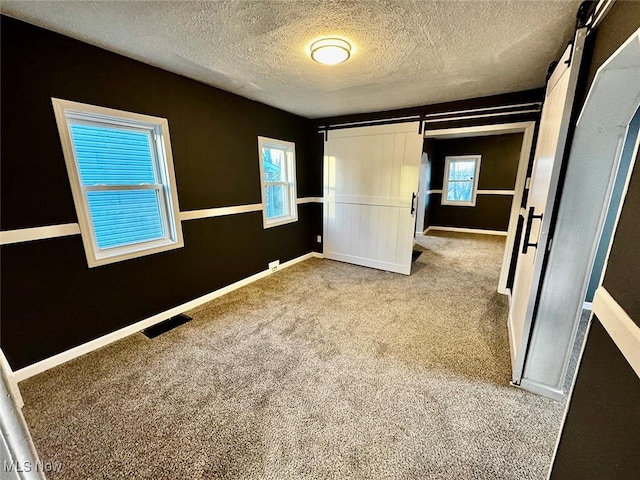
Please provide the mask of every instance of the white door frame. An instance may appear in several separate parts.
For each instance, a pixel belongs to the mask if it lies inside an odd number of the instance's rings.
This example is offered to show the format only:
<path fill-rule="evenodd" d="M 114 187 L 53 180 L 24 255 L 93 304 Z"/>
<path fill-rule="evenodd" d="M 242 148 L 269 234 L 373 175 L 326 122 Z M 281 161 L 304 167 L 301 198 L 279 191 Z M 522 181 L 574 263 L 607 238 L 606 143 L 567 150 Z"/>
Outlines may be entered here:
<path fill-rule="evenodd" d="M 40 462 L 28 427 L 21 410 L 24 404 L 15 378 L 15 374 L 11 369 L 2 350 L 0 348 L 0 430 L 3 436 L 2 445 L 3 454 L 10 457 L 4 459 L 4 472 L 8 472 L 2 478 L 21 480 L 46 480 L 43 470 L 35 467 Z M 13 475 L 7 469 L 8 465 L 13 468 Z M 33 468 L 27 468 L 30 464 Z"/>
<path fill-rule="evenodd" d="M 640 87 L 636 81 L 640 67 L 640 29 L 638 29 L 598 68 L 579 116 L 569 158 L 583 151 L 598 150 L 599 158 L 614 159 L 612 173 L 607 194 L 608 200 L 619 167 L 622 142 L 633 141 L 628 135 L 628 123 L 632 120 L 634 112 L 619 107 L 624 106 L 638 108 L 638 100 L 640 96 Z M 625 203 L 629 184 L 634 171 L 637 167 L 635 160 L 640 146 L 640 133 L 638 133 L 620 201 L 603 268 L 603 272 L 594 302 L 594 310 L 589 320 L 578 358 L 578 365 L 573 377 L 565 406 L 562 422 L 557 437 L 554 450 L 546 479 L 550 479 L 569 412 L 577 377 L 577 371 L 580 367 L 594 315 L 601 319 L 605 311 L 609 314 L 610 298 L 602 286 L 602 282 L 608 266 L 609 257 L 622 211 Z M 613 342 L 622 350 L 620 339 L 628 340 L 632 337 L 622 327 L 624 313 L 621 308 L 616 314 L 610 314 L 610 326 L 616 325 L 622 333 L 618 340 L 612 335 Z M 590 254 L 592 262 L 600 239 L 600 232 L 606 216 L 607 207 L 605 203 L 598 227 L 598 233 Z M 587 135 L 580 138 L 580 129 L 601 128 L 601 136 Z M 590 274 L 590 270 L 582 284 L 582 299 L 586 295 Z M 622 137 L 617 130 L 627 124 Z M 614 309 L 620 306 L 613 300 Z M 599 312 L 598 304 L 603 308 Z M 601 301 L 595 302 L 599 296 Z M 607 146 L 602 150 L 602 144 Z"/>
<path fill-rule="evenodd" d="M 512 203 L 503 259 L 497 291 L 502 294 L 507 294 L 507 282 L 514 246 L 517 227 L 525 186 L 526 174 L 533 146 L 533 139 L 536 121 L 532 121 L 511 123 L 431 130 L 425 130 L 424 137 L 428 138 L 445 139 L 507 134 L 514 133 L 523 133 L 523 137 Z"/>
<path fill-rule="evenodd" d="M 417 202 L 417 215 L 415 233 L 418 235 L 423 235 L 425 228 L 424 221 L 426 206 L 427 191 L 426 184 L 429 171 L 428 166 L 428 154 L 423 151 L 422 155 L 419 173 L 419 182 Z"/>

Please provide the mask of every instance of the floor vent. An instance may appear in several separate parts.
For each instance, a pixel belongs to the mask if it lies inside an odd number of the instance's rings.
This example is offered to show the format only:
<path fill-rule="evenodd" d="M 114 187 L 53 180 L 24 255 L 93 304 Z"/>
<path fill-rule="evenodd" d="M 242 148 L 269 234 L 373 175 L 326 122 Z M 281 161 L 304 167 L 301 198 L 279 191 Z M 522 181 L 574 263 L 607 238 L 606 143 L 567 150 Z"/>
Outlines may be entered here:
<path fill-rule="evenodd" d="M 184 314 L 180 314 L 143 330 L 142 333 L 147 337 L 151 339 L 156 337 L 192 320 L 192 318 Z"/>

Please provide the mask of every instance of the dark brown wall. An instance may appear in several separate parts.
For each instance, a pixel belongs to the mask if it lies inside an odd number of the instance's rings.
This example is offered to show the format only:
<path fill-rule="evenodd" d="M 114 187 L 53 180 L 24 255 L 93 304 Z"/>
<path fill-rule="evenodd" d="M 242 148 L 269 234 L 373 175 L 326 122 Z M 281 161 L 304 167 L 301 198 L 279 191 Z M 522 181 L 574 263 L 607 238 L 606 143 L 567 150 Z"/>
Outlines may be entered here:
<path fill-rule="evenodd" d="M 640 470 L 640 380 L 602 326 L 594 316 L 585 348 L 552 471 L 552 480 L 636 479 Z M 635 322 L 640 326 L 640 256 L 638 252 L 640 229 L 640 160 L 636 158 L 636 163 L 615 236 L 603 285 Z M 623 2 L 617 1 L 598 29 L 590 67 L 589 83 L 599 67 L 624 41 L 640 27 L 640 2 Z"/>
<path fill-rule="evenodd" d="M 588 72 L 587 83 L 590 86 L 598 69 L 640 26 L 640 2 L 635 0 L 618 0 L 614 4 L 602 23 L 597 29 L 594 46 L 591 55 L 591 60 Z"/>
<path fill-rule="evenodd" d="M 624 479 L 635 479 L 640 471 L 640 379 L 601 324 L 598 318 L 594 316 L 577 377 L 567 417 L 552 472 L 552 479 L 559 480 L 578 478 L 587 480 L 607 478 Z M 640 159 L 636 156 L 636 163 L 614 239 L 603 285 L 612 296 L 629 315 L 636 324 L 640 326 L 640 298 L 638 287 L 640 283 L 640 257 L 637 252 L 640 220 Z"/>
<path fill-rule="evenodd" d="M 2 46 L 1 230 L 72 223 L 77 221 L 51 103 L 51 96 L 65 99 L 168 118 L 181 211 L 261 202 L 257 142 L 259 135 L 291 141 L 296 143 L 298 196 L 322 196 L 321 136 L 314 134 L 313 124 L 308 120 L 4 16 L 1 24 Z M 1 250 L 1 345 L 13 368 L 18 369 L 168 309 L 263 270 L 272 259 L 289 260 L 318 248 L 315 237 L 322 232 L 322 207 L 318 204 L 299 205 L 299 222 L 264 230 L 260 212 L 183 222 L 185 248 L 90 269 L 88 269 L 79 235 L 3 246 Z"/>
<path fill-rule="evenodd" d="M 437 190 L 443 187 L 445 156 L 455 155 L 482 154 L 478 190 L 514 190 L 523 136 L 519 133 L 443 140 L 434 140 L 430 145 L 431 153 L 429 157 L 431 171 L 430 188 Z M 443 226 L 507 231 L 513 197 L 502 195 L 478 195 L 475 207 L 441 205 L 442 194 L 435 193 L 430 195 L 428 208 L 425 213 L 425 226 Z"/>
<path fill-rule="evenodd" d="M 551 480 L 600 480 L 605 479 L 636 480 L 640 471 L 640 380 L 597 318 L 594 317 L 576 381 L 567 418 L 552 472 Z"/>
<path fill-rule="evenodd" d="M 640 246 L 640 156 L 636 155 L 634 172 L 631 177 L 623 208 L 615 234 L 614 241 L 609 258 L 603 285 L 608 291 L 624 309 L 631 318 L 640 326 L 640 257 L 638 250 Z"/>

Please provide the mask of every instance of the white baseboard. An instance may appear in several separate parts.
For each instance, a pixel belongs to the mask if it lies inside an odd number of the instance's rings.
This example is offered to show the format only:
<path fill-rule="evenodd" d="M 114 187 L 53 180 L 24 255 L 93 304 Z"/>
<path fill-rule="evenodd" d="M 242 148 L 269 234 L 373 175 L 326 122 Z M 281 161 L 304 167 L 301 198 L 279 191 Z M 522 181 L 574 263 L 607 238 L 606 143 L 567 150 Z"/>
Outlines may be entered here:
<path fill-rule="evenodd" d="M 149 327 L 201 305 L 277 272 L 267 269 L 227 286 L 158 314 L 68 350 L 18 370 L 14 372 L 15 381 L 19 382 L 40 373 L 133 334 L 137 333 Z M 311 252 L 278 265 L 278 271 L 311 258 L 323 258 L 322 254 L 315 252 Z"/>
<path fill-rule="evenodd" d="M 502 236 L 507 236 L 508 231 L 500 231 L 492 230 L 478 229 L 455 227 L 434 226 L 430 226 L 424 231 L 424 235 L 425 234 L 430 231 L 443 231 L 465 233 L 471 233 Z"/>

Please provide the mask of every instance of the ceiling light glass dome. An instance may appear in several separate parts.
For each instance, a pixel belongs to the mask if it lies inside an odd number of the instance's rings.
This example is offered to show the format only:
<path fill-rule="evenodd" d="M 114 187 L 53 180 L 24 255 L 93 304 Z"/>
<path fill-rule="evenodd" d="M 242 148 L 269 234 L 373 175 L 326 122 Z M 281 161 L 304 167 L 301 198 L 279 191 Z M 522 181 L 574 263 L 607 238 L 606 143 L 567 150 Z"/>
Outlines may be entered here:
<path fill-rule="evenodd" d="M 319 63 L 327 65 L 334 65 L 342 63 L 349 59 L 351 52 L 351 46 L 347 41 L 336 38 L 324 38 L 313 43 L 310 48 L 311 52 L 311 56 L 313 60 Z"/>

